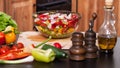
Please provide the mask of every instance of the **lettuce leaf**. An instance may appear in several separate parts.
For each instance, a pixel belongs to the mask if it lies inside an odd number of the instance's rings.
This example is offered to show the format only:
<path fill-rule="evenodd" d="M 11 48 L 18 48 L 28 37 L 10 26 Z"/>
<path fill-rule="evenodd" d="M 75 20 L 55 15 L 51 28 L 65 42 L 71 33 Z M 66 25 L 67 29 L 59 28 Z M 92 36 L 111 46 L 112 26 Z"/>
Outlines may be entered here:
<path fill-rule="evenodd" d="M 17 31 L 17 25 L 16 21 L 11 18 L 11 16 L 3 12 L 0 12 L 0 31 L 4 31 L 7 26 L 13 26 Z"/>

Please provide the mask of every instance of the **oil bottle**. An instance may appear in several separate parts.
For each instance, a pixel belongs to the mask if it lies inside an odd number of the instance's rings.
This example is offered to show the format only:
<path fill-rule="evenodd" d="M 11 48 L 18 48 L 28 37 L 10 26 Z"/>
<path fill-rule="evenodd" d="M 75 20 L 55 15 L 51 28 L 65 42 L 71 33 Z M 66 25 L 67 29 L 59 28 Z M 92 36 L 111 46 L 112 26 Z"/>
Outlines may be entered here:
<path fill-rule="evenodd" d="M 105 11 L 104 19 L 103 23 L 99 29 L 98 34 L 98 44 L 100 51 L 100 52 L 111 53 L 113 52 L 113 49 L 117 41 L 117 35 L 115 27 L 114 23 L 115 25 L 115 19 L 113 11 L 114 10 L 113 1 L 114 0 L 105 0 L 104 13 Z"/>

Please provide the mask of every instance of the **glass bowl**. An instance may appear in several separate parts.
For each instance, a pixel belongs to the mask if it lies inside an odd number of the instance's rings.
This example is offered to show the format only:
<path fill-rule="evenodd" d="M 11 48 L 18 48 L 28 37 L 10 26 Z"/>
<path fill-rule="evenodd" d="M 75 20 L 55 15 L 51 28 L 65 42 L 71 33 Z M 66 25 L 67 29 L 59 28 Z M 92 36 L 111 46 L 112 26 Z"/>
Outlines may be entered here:
<path fill-rule="evenodd" d="M 67 11 L 57 10 L 59 11 L 55 10 L 57 11 L 41 11 L 34 14 L 34 23 L 37 30 L 40 31 L 41 34 L 46 37 L 52 36 L 52 38 L 57 38 L 57 39 L 70 37 L 72 33 L 76 31 L 79 25 L 78 26 L 79 20 L 81 17 L 79 13 L 71 12 L 72 11 Z"/>

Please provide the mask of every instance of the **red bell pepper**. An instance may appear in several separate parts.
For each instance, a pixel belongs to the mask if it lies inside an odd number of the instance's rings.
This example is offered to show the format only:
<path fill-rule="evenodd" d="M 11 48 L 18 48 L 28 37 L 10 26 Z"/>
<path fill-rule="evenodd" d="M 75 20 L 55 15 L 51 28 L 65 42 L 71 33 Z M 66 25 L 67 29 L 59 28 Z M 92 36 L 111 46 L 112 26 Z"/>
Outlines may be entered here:
<path fill-rule="evenodd" d="M 0 60 L 9 60 L 22 58 L 26 57 L 30 55 L 30 53 L 26 52 L 24 52 L 24 47 L 22 43 L 18 43 L 16 44 L 11 47 L 10 47 L 7 45 L 2 45 L 0 49 Z"/>
<path fill-rule="evenodd" d="M 30 55 L 30 53 L 25 52 L 24 53 L 22 49 L 20 49 L 16 51 L 12 50 L 8 51 L 5 53 L 0 55 L 0 59 L 5 60 L 7 60 L 18 59 L 26 57 Z"/>

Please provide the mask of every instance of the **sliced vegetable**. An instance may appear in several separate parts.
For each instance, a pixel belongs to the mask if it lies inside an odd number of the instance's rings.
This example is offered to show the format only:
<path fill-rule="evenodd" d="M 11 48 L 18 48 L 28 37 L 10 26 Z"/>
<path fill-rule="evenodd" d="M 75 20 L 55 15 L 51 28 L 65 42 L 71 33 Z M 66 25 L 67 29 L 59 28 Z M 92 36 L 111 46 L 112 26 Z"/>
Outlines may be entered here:
<path fill-rule="evenodd" d="M 22 50 L 16 50 L 18 51 L 11 50 L 5 53 L 0 55 L 0 59 L 5 60 L 9 60 L 18 59 L 26 57 L 30 55 L 30 53 L 23 52 Z"/>
<path fill-rule="evenodd" d="M 62 50 L 57 48 L 53 46 L 48 44 L 44 44 L 42 47 L 42 49 L 47 50 L 47 49 L 51 49 L 55 52 L 56 56 L 56 58 L 64 58 L 68 57 L 67 53 Z"/>
<path fill-rule="evenodd" d="M 23 58 L 28 56 L 32 54 L 28 52 L 25 52 L 24 49 L 25 49 L 22 43 L 18 43 L 16 44 L 15 44 L 11 46 L 6 45 L 2 45 L 0 48 L 0 59 L 5 60 L 10 60 Z"/>
<path fill-rule="evenodd" d="M 16 64 L 21 63 L 32 62 L 34 60 L 33 56 L 29 56 L 21 59 L 15 60 L 0 60 L 0 63 L 5 64 Z"/>
<path fill-rule="evenodd" d="M 55 58 L 55 54 L 53 50 L 51 49 L 44 50 L 36 48 L 32 50 L 31 53 L 34 58 L 36 61 L 45 62 L 47 63 L 53 61 Z"/>
<path fill-rule="evenodd" d="M 2 47 L 1 45 L 0 51 L 0 55 L 5 53 L 9 51 L 10 50 L 9 46 L 7 46 L 3 45 Z"/>

